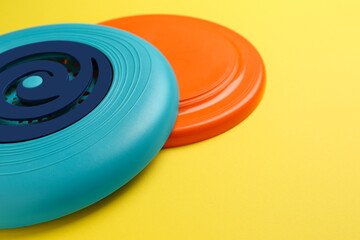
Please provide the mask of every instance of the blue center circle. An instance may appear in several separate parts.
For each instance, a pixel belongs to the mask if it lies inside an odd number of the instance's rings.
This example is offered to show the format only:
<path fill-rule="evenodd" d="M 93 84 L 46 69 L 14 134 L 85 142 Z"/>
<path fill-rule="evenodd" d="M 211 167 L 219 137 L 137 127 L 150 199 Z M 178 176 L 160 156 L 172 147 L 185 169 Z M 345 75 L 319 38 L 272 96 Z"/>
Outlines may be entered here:
<path fill-rule="evenodd" d="M 14 89 L 16 94 L 11 98 L 20 100 L 11 104 L 6 101 L 0 101 L 0 120 L 9 124 L 0 124 L 0 143 L 19 142 L 38 138 L 51 134 L 71 125 L 85 116 L 99 104 L 107 93 L 112 81 L 112 67 L 106 56 L 95 48 L 85 44 L 68 41 L 46 41 L 24 45 L 0 53 L 0 92 L 12 93 L 10 89 Z M 72 69 L 68 65 L 79 64 L 79 69 L 75 76 L 71 73 Z M 62 62 L 54 61 L 53 56 L 62 56 Z M 86 92 L 90 96 L 85 99 L 81 98 Z M 29 76 L 21 81 L 24 76 Z M 28 123 L 25 127 L 24 122 Z"/>
<path fill-rule="evenodd" d="M 22 83 L 23 87 L 28 88 L 34 88 L 40 86 L 43 82 L 43 78 L 39 76 L 31 76 L 24 79 Z"/>

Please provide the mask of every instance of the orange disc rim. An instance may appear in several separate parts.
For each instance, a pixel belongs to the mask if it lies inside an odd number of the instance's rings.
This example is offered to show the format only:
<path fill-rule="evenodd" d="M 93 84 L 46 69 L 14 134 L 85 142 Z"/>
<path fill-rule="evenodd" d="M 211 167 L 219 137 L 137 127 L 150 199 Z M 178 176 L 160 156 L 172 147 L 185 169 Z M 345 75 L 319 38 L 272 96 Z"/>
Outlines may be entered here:
<path fill-rule="evenodd" d="M 121 18 L 100 23 L 100 24 L 124 30 L 139 36 L 154 45 L 168 60 L 172 66 L 178 80 L 180 96 L 179 114 L 175 126 L 164 147 L 173 147 L 198 142 L 218 135 L 234 127 L 251 114 L 260 102 L 265 88 L 265 70 L 263 61 L 260 55 L 251 43 L 235 32 L 218 24 L 196 18 L 172 15 L 141 15 Z"/>

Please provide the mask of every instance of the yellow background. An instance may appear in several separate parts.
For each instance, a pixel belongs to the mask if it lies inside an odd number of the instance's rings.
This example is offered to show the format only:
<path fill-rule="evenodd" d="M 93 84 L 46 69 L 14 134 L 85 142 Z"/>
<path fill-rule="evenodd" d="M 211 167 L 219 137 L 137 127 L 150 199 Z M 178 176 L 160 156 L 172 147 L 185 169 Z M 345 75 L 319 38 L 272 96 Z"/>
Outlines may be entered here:
<path fill-rule="evenodd" d="M 194 16 L 216 22 L 235 30 L 251 41 L 261 53 L 267 69 L 267 89 L 262 102 L 249 118 L 233 129 L 215 138 L 185 147 L 163 150 L 141 174 L 128 184 L 110 196 L 90 207 L 60 219 L 30 227 L 0 231 L 0 239 L 158 239 L 243 239 L 247 240 L 316 239 L 356 240 L 360 238 L 360 80 L 360 1 L 304 0 L 300 1 L 282 0 L 200 0 L 104 1 L 66 1 L 10 1 L 0 0 L 0 34 L 37 25 L 66 22 L 94 23 L 123 16 L 148 13 L 167 13 Z"/>

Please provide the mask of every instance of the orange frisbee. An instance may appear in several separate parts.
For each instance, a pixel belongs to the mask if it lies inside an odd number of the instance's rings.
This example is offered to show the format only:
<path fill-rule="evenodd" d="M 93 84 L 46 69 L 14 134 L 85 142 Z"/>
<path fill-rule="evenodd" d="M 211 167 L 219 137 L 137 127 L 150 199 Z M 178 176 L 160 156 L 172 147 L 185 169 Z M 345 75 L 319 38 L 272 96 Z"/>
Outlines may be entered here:
<path fill-rule="evenodd" d="M 263 61 L 254 47 L 243 37 L 229 29 L 214 23 L 190 17 L 167 15 L 140 15 L 107 21 L 100 24 L 117 28 L 130 32 L 146 40 L 159 49 L 172 65 L 178 81 L 180 96 L 180 104 L 178 117 L 174 128 L 164 147 L 173 147 L 193 143 L 213 137 L 230 129 L 246 118 L 258 105 L 263 95 L 265 84 L 265 73 Z"/>

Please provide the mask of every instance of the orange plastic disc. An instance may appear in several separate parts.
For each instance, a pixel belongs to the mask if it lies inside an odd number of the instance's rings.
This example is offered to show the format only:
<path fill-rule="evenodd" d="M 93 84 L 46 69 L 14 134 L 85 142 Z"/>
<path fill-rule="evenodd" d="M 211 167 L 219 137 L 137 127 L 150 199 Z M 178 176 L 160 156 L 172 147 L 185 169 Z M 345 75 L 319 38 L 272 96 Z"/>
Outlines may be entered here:
<path fill-rule="evenodd" d="M 173 147 L 192 143 L 207 139 L 222 133 L 233 127 L 243 120 L 255 109 L 262 97 L 265 85 L 265 72 L 263 62 L 258 52 L 246 39 L 229 29 L 211 22 L 189 17 L 169 15 L 143 15 L 114 19 L 100 24 L 118 28 L 137 35 L 151 43 L 161 51 L 169 61 L 173 68 L 177 77 L 180 94 L 180 106 L 177 121 L 165 147 Z"/>

